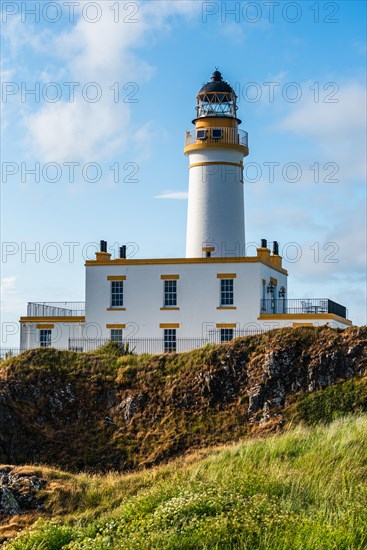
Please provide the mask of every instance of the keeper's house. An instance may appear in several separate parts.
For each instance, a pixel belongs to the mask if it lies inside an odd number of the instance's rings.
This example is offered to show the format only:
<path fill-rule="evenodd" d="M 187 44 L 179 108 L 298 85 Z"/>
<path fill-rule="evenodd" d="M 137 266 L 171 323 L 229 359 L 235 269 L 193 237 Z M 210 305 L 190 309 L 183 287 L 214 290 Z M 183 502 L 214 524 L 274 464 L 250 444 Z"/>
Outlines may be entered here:
<path fill-rule="evenodd" d="M 95 259 L 86 262 L 86 285 L 85 302 L 56 303 L 29 303 L 26 317 L 21 318 L 21 346 L 23 350 L 42 346 L 81 351 L 94 349 L 109 340 L 127 342 L 139 352 L 167 352 L 187 350 L 211 342 L 229 341 L 236 336 L 283 326 L 318 325 L 327 324 L 343 328 L 352 324 L 347 318 L 346 308 L 328 299 L 289 299 L 287 292 L 287 271 L 283 268 L 277 242 L 273 242 L 270 251 L 264 238 L 255 256 L 245 256 L 243 173 L 243 160 L 248 154 L 248 133 L 239 129 L 240 121 L 237 117 L 236 96 L 232 88 L 222 77 L 219 71 L 214 71 L 210 82 L 204 85 L 198 93 L 194 129 L 187 132 L 184 152 L 189 160 L 189 192 L 187 226 L 186 257 L 169 259 L 126 259 L 126 246 L 121 246 L 119 258 L 112 258 L 105 241 L 101 241 L 101 248 Z"/>

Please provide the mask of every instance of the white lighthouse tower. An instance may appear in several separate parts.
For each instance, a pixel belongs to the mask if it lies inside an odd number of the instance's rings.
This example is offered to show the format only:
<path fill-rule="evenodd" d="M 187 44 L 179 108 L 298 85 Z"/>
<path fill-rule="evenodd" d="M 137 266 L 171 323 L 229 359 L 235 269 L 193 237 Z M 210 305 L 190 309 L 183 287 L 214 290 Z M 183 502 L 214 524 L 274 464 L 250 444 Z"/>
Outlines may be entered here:
<path fill-rule="evenodd" d="M 186 132 L 186 143 L 184 152 L 189 158 L 189 191 L 187 224 L 186 257 L 190 258 L 210 256 L 224 257 L 245 255 L 244 205 L 243 182 L 243 158 L 248 155 L 248 134 L 237 127 L 241 122 L 237 117 L 236 94 L 228 82 L 224 81 L 220 72 L 215 69 L 210 81 L 201 88 L 197 96 L 197 117 L 192 121 L 196 129 Z"/>

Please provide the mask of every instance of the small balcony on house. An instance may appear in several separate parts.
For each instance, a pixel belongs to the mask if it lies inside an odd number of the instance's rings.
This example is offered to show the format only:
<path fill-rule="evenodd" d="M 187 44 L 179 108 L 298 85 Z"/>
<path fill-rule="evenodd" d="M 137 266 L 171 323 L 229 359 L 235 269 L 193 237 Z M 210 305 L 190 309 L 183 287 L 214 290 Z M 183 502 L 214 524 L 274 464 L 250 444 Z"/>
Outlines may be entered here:
<path fill-rule="evenodd" d="M 313 298 L 291 299 L 281 298 L 279 299 L 265 299 L 261 300 L 260 314 L 307 314 L 311 315 L 320 314 L 334 314 L 340 317 L 347 319 L 348 312 L 346 307 L 326 298 Z"/>
<path fill-rule="evenodd" d="M 85 316 L 85 302 L 30 302 L 27 306 L 27 316 L 30 317 L 74 317 Z"/>

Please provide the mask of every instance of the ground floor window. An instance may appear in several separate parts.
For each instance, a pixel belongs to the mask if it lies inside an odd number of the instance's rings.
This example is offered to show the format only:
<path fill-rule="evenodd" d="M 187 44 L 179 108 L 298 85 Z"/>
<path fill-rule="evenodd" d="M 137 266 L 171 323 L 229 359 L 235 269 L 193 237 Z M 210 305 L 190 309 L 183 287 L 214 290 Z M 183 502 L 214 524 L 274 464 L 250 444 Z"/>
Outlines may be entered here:
<path fill-rule="evenodd" d="M 221 342 L 227 342 L 232 340 L 233 338 L 233 328 L 222 328 L 220 332 Z"/>
<path fill-rule="evenodd" d="M 111 329 L 111 341 L 116 342 L 120 344 L 122 344 L 123 340 L 123 329 Z"/>
<path fill-rule="evenodd" d="M 167 353 L 172 352 L 176 352 L 176 329 L 164 329 L 164 352 Z"/>
<path fill-rule="evenodd" d="M 39 337 L 40 347 L 51 347 L 51 340 L 52 330 L 50 329 L 42 329 L 41 328 Z"/>

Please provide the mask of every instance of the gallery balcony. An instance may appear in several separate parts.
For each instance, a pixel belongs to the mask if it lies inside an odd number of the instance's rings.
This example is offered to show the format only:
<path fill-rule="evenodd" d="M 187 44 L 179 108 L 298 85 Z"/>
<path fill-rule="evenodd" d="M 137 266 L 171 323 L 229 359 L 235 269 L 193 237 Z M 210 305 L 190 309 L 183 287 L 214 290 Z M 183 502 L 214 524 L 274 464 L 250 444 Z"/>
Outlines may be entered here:
<path fill-rule="evenodd" d="M 219 144 L 217 143 L 236 145 L 242 146 L 248 148 L 248 132 L 234 128 L 218 127 L 219 128 L 195 129 L 186 131 L 185 147 L 186 146 L 201 144 Z"/>

